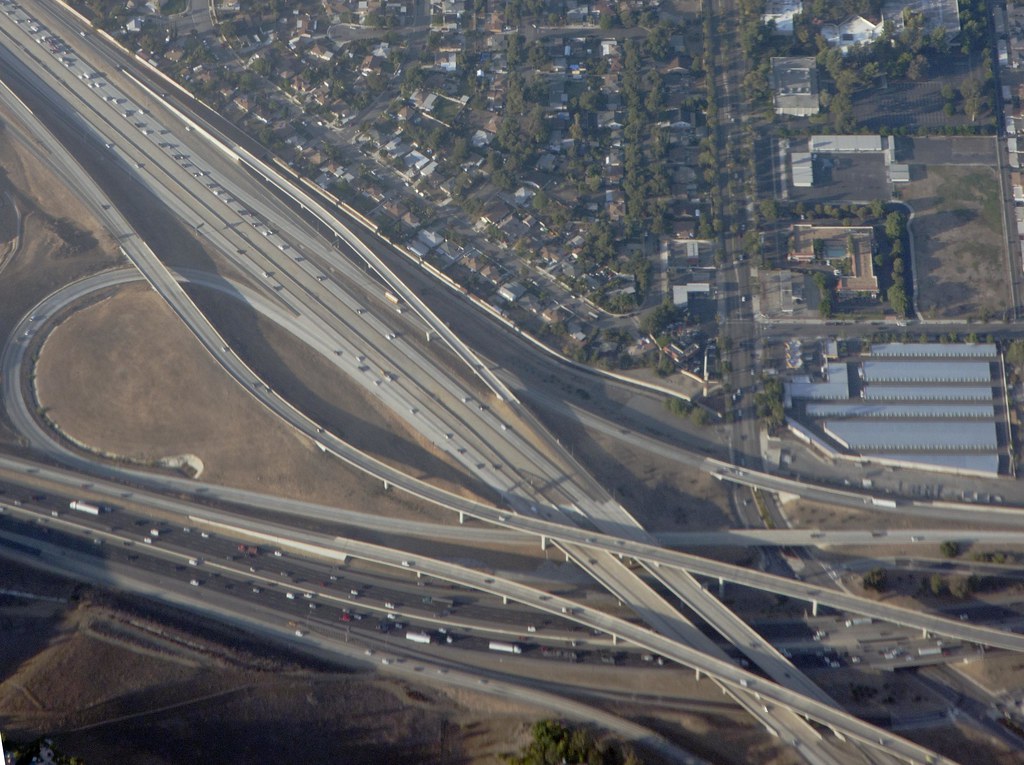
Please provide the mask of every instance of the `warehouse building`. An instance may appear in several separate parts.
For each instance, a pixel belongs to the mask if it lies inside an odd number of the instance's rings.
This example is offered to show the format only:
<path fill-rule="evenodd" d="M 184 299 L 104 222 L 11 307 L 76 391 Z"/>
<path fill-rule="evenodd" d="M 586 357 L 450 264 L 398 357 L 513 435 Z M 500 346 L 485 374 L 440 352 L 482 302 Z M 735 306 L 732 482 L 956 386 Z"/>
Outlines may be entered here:
<path fill-rule="evenodd" d="M 994 421 L 981 422 L 971 421 L 958 422 L 954 428 L 946 420 L 903 420 L 880 423 L 875 420 L 826 420 L 823 425 L 824 432 L 845 448 L 857 452 L 887 452 L 891 453 L 914 452 L 996 452 L 998 448 L 997 432 Z"/>
<path fill-rule="evenodd" d="M 981 361 L 923 361 L 915 360 L 911 362 L 900 360 L 866 360 L 861 367 L 861 377 L 867 383 L 978 383 L 991 381 L 991 368 L 989 362 Z"/>
<path fill-rule="evenodd" d="M 997 477 L 1006 452 L 1000 440 L 1008 427 L 1003 418 L 1005 393 L 998 370 L 998 350 L 994 344 L 891 344 L 874 345 L 867 357 L 826 366 L 830 378 L 824 383 L 798 378 L 786 387 L 787 403 L 804 428 L 835 444 L 835 456 L 914 468 Z M 841 396 L 842 388 L 833 382 L 832 369 L 844 369 L 847 395 Z M 795 434 L 806 442 L 804 434 Z"/>

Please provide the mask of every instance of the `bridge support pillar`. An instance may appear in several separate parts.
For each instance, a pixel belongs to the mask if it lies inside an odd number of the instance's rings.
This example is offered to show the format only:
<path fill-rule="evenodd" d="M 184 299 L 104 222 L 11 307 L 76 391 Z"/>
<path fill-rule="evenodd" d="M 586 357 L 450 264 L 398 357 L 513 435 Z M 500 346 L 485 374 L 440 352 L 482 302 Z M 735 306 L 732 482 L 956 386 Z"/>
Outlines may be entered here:
<path fill-rule="evenodd" d="M 719 578 L 719 598 L 724 598 L 725 594 L 725 581 L 723 578 Z"/>
<path fill-rule="evenodd" d="M 926 639 L 929 638 L 929 633 L 927 629 L 922 629 L 922 639 Z"/>
<path fill-rule="evenodd" d="M 547 537 L 542 535 L 540 538 L 541 550 L 546 551 L 548 546 L 548 542 Z"/>
<path fill-rule="evenodd" d="M 618 639 L 617 635 L 613 634 L 612 635 L 612 640 L 613 646 L 618 645 Z"/>
<path fill-rule="evenodd" d="M 389 482 L 386 480 L 383 481 L 384 490 L 387 491 L 389 490 L 390 486 L 389 487 Z"/>
<path fill-rule="evenodd" d="M 430 342 L 432 338 L 432 335 L 433 331 L 431 330 L 427 330 L 426 333 L 426 342 Z"/>
<path fill-rule="evenodd" d="M 816 601 L 812 601 L 812 615 L 816 617 L 817 615 L 818 617 L 818 602 Z"/>
<path fill-rule="evenodd" d="M 459 521 L 460 525 L 464 524 L 465 514 L 463 511 L 459 511 Z"/>
<path fill-rule="evenodd" d="M 502 599 L 503 605 L 507 605 L 508 603 L 508 597 L 504 595 L 503 594 Z"/>
<path fill-rule="evenodd" d="M 695 671 L 695 680 L 699 682 L 701 678 L 701 672 L 698 668 Z"/>

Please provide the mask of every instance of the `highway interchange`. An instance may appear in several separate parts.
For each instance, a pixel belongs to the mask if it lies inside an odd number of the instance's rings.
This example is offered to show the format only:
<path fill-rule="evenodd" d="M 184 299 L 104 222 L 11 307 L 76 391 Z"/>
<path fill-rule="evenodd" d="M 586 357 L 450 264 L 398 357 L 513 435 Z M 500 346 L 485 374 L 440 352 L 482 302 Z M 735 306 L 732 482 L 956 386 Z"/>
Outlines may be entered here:
<path fill-rule="evenodd" d="M 52 18 L 36 33 L 23 13 L 6 4 L 0 22 L 3 64 L 17 84 L 93 137 L 98 150 L 109 152 L 135 182 L 145 187 L 219 253 L 251 286 L 206 278 L 287 327 L 375 397 L 501 499 L 500 507 L 446 492 L 358 451 L 296 410 L 241 360 L 86 172 L 41 125 L 37 128 L 62 176 L 72 182 L 122 246 L 123 251 L 223 368 L 247 393 L 328 452 L 399 489 L 446 508 L 556 545 L 622 602 L 635 609 L 652 630 L 572 601 L 560 599 L 510 580 L 418 556 L 416 571 L 531 606 L 687 665 L 715 679 L 764 724 L 801 749 L 811 762 L 881 761 L 942 762 L 933 752 L 847 715 L 783 655 L 724 606 L 693 575 L 733 581 L 972 642 L 1021 651 L 1024 638 L 1000 630 L 876 604 L 844 593 L 667 550 L 648 534 L 532 419 L 491 366 L 475 357 L 378 259 L 374 268 L 413 310 L 403 315 L 380 298 L 383 285 L 343 253 L 326 247 L 313 229 L 237 164 L 241 155 L 252 165 L 260 162 L 239 147 L 212 144 L 202 127 L 165 108 L 159 95 L 139 90 L 137 78 L 120 76 L 103 43 L 62 28 L 60 36 L 83 53 L 53 53 L 40 43 L 67 19 Z M 5 386 L 5 408 L 32 447 L 84 475 L 167 489 L 175 480 L 95 463 L 54 443 L 12 386 Z M 36 307 L 12 336 L 3 353 L 4 380 L 16 379 L 36 323 L 95 290 L 135 276 L 114 273 L 70 286 Z M 744 670 L 624 563 L 624 557 L 642 562 L 649 573 L 728 639 L 771 679 Z M 401 567 L 407 553 L 347 541 L 343 549 L 292 530 L 267 540 L 293 552 L 356 557 Z M 458 374 L 440 366 L 407 335 L 431 330 L 464 364 Z M 732 482 L 771 483 L 786 480 L 692 456 L 709 472 Z M 350 230 L 337 224 L 337 241 L 365 260 L 376 259 Z M 869 749 L 860 753 L 832 738 L 823 739 L 800 714 Z M 7 92 L 5 104 L 29 125 L 37 119 Z M 260 533 L 237 518 L 230 523 L 235 535 L 252 537 Z M 288 502 L 250 496 L 245 504 L 274 505 L 284 514 Z M 299 188 L 293 194 L 310 211 L 319 204 Z M 847 491 L 846 502 L 872 503 L 870 498 Z M 174 490 L 194 493 L 197 484 L 181 480 Z M 219 486 L 204 501 L 227 497 Z"/>

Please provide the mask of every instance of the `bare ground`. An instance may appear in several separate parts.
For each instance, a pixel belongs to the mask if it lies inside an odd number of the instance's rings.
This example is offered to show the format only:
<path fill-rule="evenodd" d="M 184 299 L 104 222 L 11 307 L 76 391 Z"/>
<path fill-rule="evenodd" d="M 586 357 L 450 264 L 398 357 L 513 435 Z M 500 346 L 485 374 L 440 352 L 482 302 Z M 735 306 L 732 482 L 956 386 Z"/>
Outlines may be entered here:
<path fill-rule="evenodd" d="M 489 763 L 523 745 L 529 724 L 542 713 L 524 706 L 464 692 L 457 698 L 428 685 L 312 667 L 286 655 L 260 654 L 183 629 L 159 623 L 147 615 L 118 608 L 100 598 L 100 602 L 83 601 L 64 610 L 56 606 L 50 619 L 35 621 L 5 614 L 6 623 L 17 625 L 23 655 L 11 657 L 5 650 L 0 668 L 0 721 L 9 740 L 52 733 L 61 748 L 92 762 L 130 762 L 151 765 L 220 762 L 256 762 L 272 750 L 277 762 L 418 762 Z M 24 649 L 34 644 L 36 651 L 27 656 Z"/>
<path fill-rule="evenodd" d="M 171 609 L 96 590 L 4 562 L 7 587 L 68 600 L 59 604 L 0 596 L 0 619 L 6 638 L 0 645 L 0 724 L 8 738 L 25 740 L 52 734 L 59 748 L 91 762 L 131 762 L 146 765 L 260 761 L 270 750 L 281 763 L 365 763 L 400 762 L 493 765 L 525 745 L 531 722 L 551 714 L 487 694 L 350 672 L 305 659 Z M 541 680 L 593 672 L 597 685 L 633 693 L 634 703 L 609 700 L 601 705 L 657 730 L 715 763 L 797 763 L 792 753 L 779 747 L 708 682 L 695 683 L 691 673 L 677 669 L 651 669 L 625 676 L 613 668 L 536 662 Z M 642 699 L 663 694 L 680 701 L 650 707 Z"/>
<path fill-rule="evenodd" d="M 162 457 L 188 453 L 200 456 L 205 468 L 201 479 L 357 509 L 420 513 L 420 505 L 383 492 L 381 485 L 328 457 L 267 412 L 222 372 L 154 292 L 141 286 L 130 287 L 73 314 L 47 337 L 36 367 L 37 397 L 49 420 L 72 439 L 107 454 L 114 454 L 147 463 Z M 439 520 L 451 521 L 451 513 L 429 511 Z M 399 457 L 415 456 L 413 451 L 396 450 Z"/>
<path fill-rule="evenodd" d="M 560 417 L 544 417 L 544 424 L 565 444 L 571 444 L 574 455 L 604 487 L 649 531 L 694 531 L 732 528 L 737 524 L 731 508 L 726 486 L 705 473 L 682 466 L 677 462 L 646 450 L 639 449 Z"/>
<path fill-rule="evenodd" d="M 916 304 L 921 314 L 929 318 L 970 318 L 999 317 L 1008 305 L 1006 243 L 1002 235 L 1002 207 L 998 177 L 993 168 L 977 166 L 923 165 L 924 177 L 907 184 L 903 191 L 903 199 L 915 212 L 910 226 L 914 245 Z"/>

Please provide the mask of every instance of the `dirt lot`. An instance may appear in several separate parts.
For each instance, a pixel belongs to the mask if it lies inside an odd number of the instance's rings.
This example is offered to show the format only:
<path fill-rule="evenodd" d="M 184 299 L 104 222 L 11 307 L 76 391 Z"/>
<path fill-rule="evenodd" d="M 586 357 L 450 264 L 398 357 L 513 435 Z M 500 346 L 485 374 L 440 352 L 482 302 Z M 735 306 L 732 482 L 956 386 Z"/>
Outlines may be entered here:
<path fill-rule="evenodd" d="M 1009 300 L 1006 284 L 1007 271 L 1005 245 L 1002 234 L 1002 208 L 997 174 L 993 168 L 976 166 L 930 165 L 911 165 L 912 181 L 903 187 L 903 199 L 915 212 L 910 226 L 913 239 L 917 309 L 927 318 L 988 318 L 1001 316 Z"/>
<path fill-rule="evenodd" d="M 154 292 L 141 286 L 130 287 L 74 314 L 48 337 L 39 358 L 36 379 L 39 401 L 49 419 L 72 439 L 99 451 L 147 463 L 170 455 L 193 454 L 203 460 L 203 480 L 247 487 L 325 503 L 339 503 L 357 509 L 375 508 L 401 512 L 419 512 L 418 504 L 385 495 L 379 484 L 327 457 L 271 416 L 220 370 Z M 415 457 L 415 449 L 401 449 L 402 439 L 393 439 L 392 458 Z M 434 518 L 451 521 L 450 513 L 430 510 Z M 346 422 L 343 433 L 358 432 L 358 428 Z M 159 348 L 152 354 L 138 351 Z"/>
<path fill-rule="evenodd" d="M 676 462 L 645 450 L 640 450 L 579 425 L 576 421 L 542 412 L 543 422 L 564 444 L 572 444 L 573 453 L 608 492 L 650 531 L 689 531 L 731 528 L 736 524 L 725 485 L 702 472 L 683 468 Z"/>
<path fill-rule="evenodd" d="M 168 623 L 144 608 L 65 583 L 47 586 L 48 594 L 82 598 L 64 605 L 6 597 L 0 605 L 0 616 L 7 636 L 0 652 L 0 719 L 6 738 L 26 740 L 52 732 L 60 748 L 92 762 L 130 762 L 144 765 L 259 761 L 271 750 L 276 762 L 420 762 L 491 763 L 522 745 L 530 723 L 541 714 L 537 710 L 467 692 L 454 696 L 434 687 L 319 667 L 299 658 L 226 639 L 227 633 L 192 625 Z M 13 570 L 23 588 L 38 592 L 39 577 Z"/>
<path fill-rule="evenodd" d="M 394 679 L 328 666 L 250 640 L 232 630 L 196 620 L 180 612 L 81 586 L 3 561 L 6 587 L 64 601 L 58 602 L 0 596 L 0 621 L 6 638 L 0 645 L 0 724 L 7 739 L 26 741 L 45 734 L 53 736 L 60 750 L 83 757 L 88 763 L 129 762 L 145 765 L 259 761 L 270 750 L 281 763 L 367 763 L 400 762 L 493 765 L 525 744 L 530 724 L 549 713 L 489 695 Z M 617 713 L 651 727 L 714 762 L 783 765 L 798 762 L 708 683 L 694 684 L 690 672 L 650 669 L 651 685 L 634 682 L 634 703 L 609 704 Z M 607 675 L 608 688 L 616 688 L 620 670 L 598 666 L 583 671 Z M 679 700 L 658 708 L 644 706 L 643 697 L 664 694 Z M 564 669 L 579 674 L 580 665 L 564 665 Z M 683 682 L 667 682 L 683 673 Z M 727 741 L 718 732 L 729 729 Z"/>

